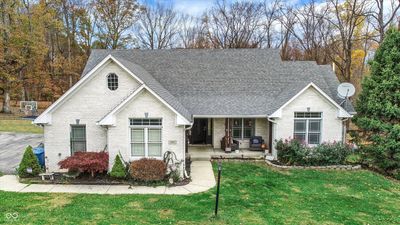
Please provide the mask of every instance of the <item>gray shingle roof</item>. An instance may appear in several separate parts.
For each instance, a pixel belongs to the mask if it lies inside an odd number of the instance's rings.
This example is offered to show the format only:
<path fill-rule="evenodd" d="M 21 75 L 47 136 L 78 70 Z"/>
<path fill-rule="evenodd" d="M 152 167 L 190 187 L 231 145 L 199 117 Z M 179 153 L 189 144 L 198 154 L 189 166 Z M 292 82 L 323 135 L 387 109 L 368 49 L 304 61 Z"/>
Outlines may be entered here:
<path fill-rule="evenodd" d="M 281 61 L 278 49 L 227 49 L 223 50 L 197 49 L 175 49 L 173 50 L 93 50 L 82 75 L 83 76 L 93 68 L 103 59 L 110 54 L 122 63 L 146 84 L 179 112 L 187 118 L 191 115 L 270 115 L 312 81 L 315 84 L 337 102 L 342 102 L 336 96 L 336 89 L 339 82 L 329 66 L 319 66 L 315 62 L 305 61 Z M 346 107 L 349 113 L 355 112 L 350 103 Z"/>

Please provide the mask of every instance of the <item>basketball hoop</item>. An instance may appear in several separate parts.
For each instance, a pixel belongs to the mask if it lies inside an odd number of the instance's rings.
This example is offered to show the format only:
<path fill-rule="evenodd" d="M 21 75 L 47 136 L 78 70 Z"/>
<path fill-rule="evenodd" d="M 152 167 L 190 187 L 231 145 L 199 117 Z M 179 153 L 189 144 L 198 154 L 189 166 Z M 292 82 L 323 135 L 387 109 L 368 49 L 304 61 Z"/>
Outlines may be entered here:
<path fill-rule="evenodd" d="M 37 112 L 37 101 L 20 101 L 20 110 L 22 113 L 23 111 L 26 116 L 34 116 Z"/>

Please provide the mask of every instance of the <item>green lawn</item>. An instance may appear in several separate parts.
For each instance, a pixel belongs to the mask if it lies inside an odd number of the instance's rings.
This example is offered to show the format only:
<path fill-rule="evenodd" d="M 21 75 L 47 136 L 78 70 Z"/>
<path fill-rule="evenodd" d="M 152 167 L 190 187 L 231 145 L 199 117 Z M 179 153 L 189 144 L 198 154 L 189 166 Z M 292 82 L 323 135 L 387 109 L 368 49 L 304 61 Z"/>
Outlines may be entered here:
<path fill-rule="evenodd" d="M 303 170 L 280 171 L 267 167 L 263 164 L 241 163 L 224 163 L 221 190 L 220 213 L 218 218 L 213 218 L 215 188 L 205 193 L 188 196 L 134 195 L 122 195 L 113 196 L 107 195 L 69 194 L 46 194 L 12 193 L 0 192 L 0 211 L 5 213 L 18 212 L 19 218 L 13 224 L 124 224 L 380 224 L 400 224 L 400 183 L 385 178 L 369 171 L 331 171 L 327 172 Z M 0 223 L 9 222 L 0 214 Z"/>
<path fill-rule="evenodd" d="M 43 129 L 31 123 L 33 122 L 29 120 L 0 120 L 0 132 L 7 132 L 26 133 L 36 133 L 40 134 L 43 133 Z"/>

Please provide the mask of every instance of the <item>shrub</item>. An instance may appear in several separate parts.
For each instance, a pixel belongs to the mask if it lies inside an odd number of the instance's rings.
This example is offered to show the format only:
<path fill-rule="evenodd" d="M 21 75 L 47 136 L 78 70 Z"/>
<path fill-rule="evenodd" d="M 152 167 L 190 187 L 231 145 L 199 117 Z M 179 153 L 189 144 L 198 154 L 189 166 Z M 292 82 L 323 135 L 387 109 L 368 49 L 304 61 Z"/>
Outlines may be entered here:
<path fill-rule="evenodd" d="M 276 149 L 278 150 L 278 159 L 283 163 L 289 165 L 294 165 L 302 162 L 305 158 L 306 153 L 305 150 L 306 150 L 303 146 L 298 140 L 294 139 L 290 140 L 288 140 L 282 141 L 284 140 L 279 140 L 276 145 Z"/>
<path fill-rule="evenodd" d="M 19 177 L 23 177 L 21 178 L 28 177 L 37 176 L 41 171 L 41 169 L 37 158 L 34 154 L 31 146 L 28 146 L 25 151 L 22 159 L 17 170 Z M 32 169 L 32 173 L 28 173 L 27 171 L 28 167 Z"/>
<path fill-rule="evenodd" d="M 314 148 L 312 152 L 314 157 L 313 158 L 313 159 L 317 165 L 335 165 L 344 164 L 346 163 L 346 159 L 352 152 L 351 148 L 347 145 L 342 143 L 336 142 L 332 142 L 334 143 L 323 143 Z"/>
<path fill-rule="evenodd" d="M 276 147 L 278 151 L 278 157 L 279 161 L 285 164 L 290 165 L 313 166 L 337 165 L 346 163 L 346 159 L 352 152 L 351 148 L 348 145 L 336 142 L 330 143 L 324 143 L 319 145 L 315 147 L 309 147 L 301 143 L 297 140 L 278 140 Z"/>
<path fill-rule="evenodd" d="M 110 173 L 110 176 L 114 178 L 125 178 L 127 174 L 126 175 L 126 171 L 125 166 L 121 160 L 119 155 L 116 155 L 116 157 L 114 161 L 114 164 Z"/>
<path fill-rule="evenodd" d="M 102 151 L 100 152 L 76 152 L 74 155 L 67 158 L 63 160 L 58 163 L 61 169 L 67 169 L 71 171 L 75 171 L 86 172 L 90 173 L 93 178 L 96 172 L 97 173 L 101 173 L 107 171 L 108 167 L 108 162 L 109 158 L 107 152 Z"/>
<path fill-rule="evenodd" d="M 130 166 L 131 171 L 131 175 L 134 179 L 147 182 L 150 181 L 160 181 L 164 179 L 166 175 L 167 166 L 166 165 L 162 160 L 151 159 L 143 158 L 144 159 L 137 160 L 132 162 Z"/>

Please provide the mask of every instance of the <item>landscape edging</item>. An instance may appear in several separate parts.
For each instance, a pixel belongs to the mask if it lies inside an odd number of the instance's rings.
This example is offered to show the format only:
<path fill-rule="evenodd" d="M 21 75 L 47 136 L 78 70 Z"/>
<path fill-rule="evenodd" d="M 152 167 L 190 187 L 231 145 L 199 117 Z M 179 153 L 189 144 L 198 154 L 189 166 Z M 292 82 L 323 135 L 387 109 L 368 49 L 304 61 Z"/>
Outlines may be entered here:
<path fill-rule="evenodd" d="M 278 165 L 268 160 L 265 160 L 267 164 L 273 167 L 279 168 L 282 169 L 310 169 L 333 170 L 358 170 L 362 169 L 361 165 L 339 165 L 321 166 L 294 166 Z"/>

